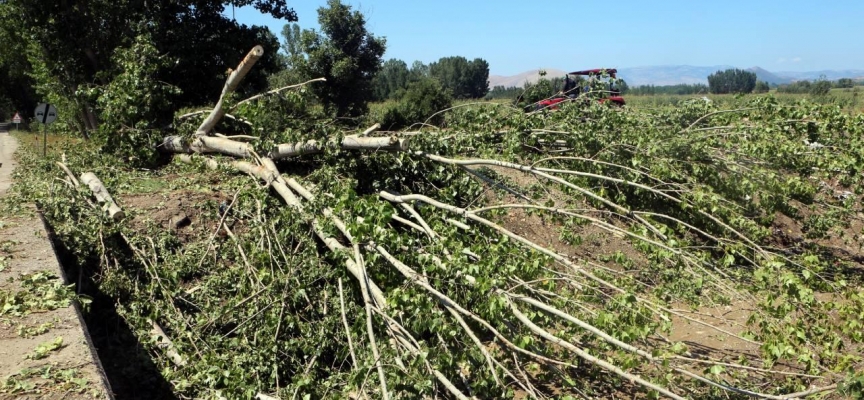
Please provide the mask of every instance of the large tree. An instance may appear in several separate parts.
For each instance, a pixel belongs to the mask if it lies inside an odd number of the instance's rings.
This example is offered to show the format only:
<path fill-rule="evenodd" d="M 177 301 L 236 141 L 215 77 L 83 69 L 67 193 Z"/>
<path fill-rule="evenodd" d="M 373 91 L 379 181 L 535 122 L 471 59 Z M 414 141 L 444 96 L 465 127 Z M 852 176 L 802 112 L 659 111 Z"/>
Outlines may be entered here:
<path fill-rule="evenodd" d="M 708 76 L 709 88 L 710 92 L 715 94 L 738 93 L 748 93 L 752 92 L 756 85 L 757 77 L 754 72 L 737 69 L 728 69 L 724 71 L 719 71 Z"/>
<path fill-rule="evenodd" d="M 384 63 L 381 70 L 374 80 L 374 96 L 375 100 L 380 101 L 386 100 L 393 97 L 399 91 L 407 88 L 409 82 L 411 77 L 410 72 L 407 65 L 404 61 L 396 59 L 390 59 Z"/>
<path fill-rule="evenodd" d="M 298 24 L 294 23 L 290 23 L 283 26 L 281 33 L 284 41 L 282 48 L 288 56 L 295 56 L 302 53 L 300 44 L 301 34 L 301 30 Z"/>
<path fill-rule="evenodd" d="M 25 42 L 16 39 L 15 26 L 11 21 L 11 16 L 6 14 L 10 11 L 7 7 L 0 6 L 0 50 L 0 121 L 10 119 L 16 111 L 22 112 L 22 116 L 26 115 L 28 111 L 36 106 L 37 99 L 32 80 L 28 75 L 29 65 L 27 59 Z"/>
<path fill-rule="evenodd" d="M 373 97 L 373 80 L 381 67 L 381 60 L 385 50 L 386 39 L 375 36 L 367 30 L 365 17 L 358 11 L 352 11 L 351 6 L 343 4 L 338 0 L 329 0 L 327 7 L 318 8 L 320 33 L 315 30 L 304 30 L 301 35 L 300 46 L 303 53 L 291 57 L 291 64 L 303 76 L 309 78 L 325 77 L 327 82 L 311 87 L 326 109 L 341 117 L 353 117 L 361 115 L 369 109 L 367 104 Z"/>
<path fill-rule="evenodd" d="M 171 66 L 160 72 L 160 79 L 181 88 L 182 92 L 175 100 L 178 105 L 200 104 L 211 99 L 220 92 L 226 70 L 256 44 L 262 44 L 269 50 L 256 71 L 248 77 L 244 87 L 255 89 L 266 86 L 265 75 L 280 67 L 275 54 L 278 43 L 274 35 L 265 28 L 241 25 L 222 14 L 226 6 L 252 6 L 277 18 L 296 20 L 296 13 L 287 6 L 286 0 L 179 0 L 169 1 L 105 0 L 71 0 L 46 2 L 38 0 L 0 0 L 0 24 L 11 43 L 3 42 L 2 52 L 25 50 L 27 70 L 40 97 L 61 106 L 61 114 L 79 122 L 82 128 L 95 129 L 99 112 L 93 108 L 95 100 L 87 95 L 86 86 L 107 85 L 120 71 L 111 62 L 116 50 L 130 47 L 139 34 L 149 35 L 157 49 L 171 60 Z"/>
<path fill-rule="evenodd" d="M 487 62 L 479 57 L 469 62 L 465 57 L 459 56 L 454 57 L 444 57 L 429 65 L 429 74 L 438 80 L 444 87 L 452 92 L 454 98 L 466 99 L 484 97 L 488 92 L 488 84 L 489 66 Z"/>

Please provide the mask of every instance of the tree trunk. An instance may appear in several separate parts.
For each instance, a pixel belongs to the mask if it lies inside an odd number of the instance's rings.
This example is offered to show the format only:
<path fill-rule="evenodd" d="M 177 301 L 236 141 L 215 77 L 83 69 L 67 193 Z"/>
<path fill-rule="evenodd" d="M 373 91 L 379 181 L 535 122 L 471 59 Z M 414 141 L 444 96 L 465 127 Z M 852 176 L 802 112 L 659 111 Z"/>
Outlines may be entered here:
<path fill-rule="evenodd" d="M 85 172 L 81 177 L 80 181 L 88 186 L 99 201 L 107 205 L 107 211 L 110 217 L 115 220 L 121 219 L 126 215 L 114 201 L 110 194 L 96 175 L 91 172 Z"/>
<path fill-rule="evenodd" d="M 260 45 L 254 47 L 241 62 L 235 71 L 230 74 L 226 82 L 219 100 L 210 114 L 196 131 L 196 135 L 203 136 L 208 134 L 225 114 L 224 103 L 224 97 L 228 94 L 234 91 L 245 76 L 251 69 L 257 61 L 264 53 L 263 49 Z"/>
<path fill-rule="evenodd" d="M 197 137 L 190 143 L 178 136 L 167 136 L 159 147 L 160 151 L 167 153 L 216 153 L 234 156 L 243 158 L 250 157 L 254 152 L 254 148 L 248 143 L 236 141 L 225 138 L 201 136 Z"/>

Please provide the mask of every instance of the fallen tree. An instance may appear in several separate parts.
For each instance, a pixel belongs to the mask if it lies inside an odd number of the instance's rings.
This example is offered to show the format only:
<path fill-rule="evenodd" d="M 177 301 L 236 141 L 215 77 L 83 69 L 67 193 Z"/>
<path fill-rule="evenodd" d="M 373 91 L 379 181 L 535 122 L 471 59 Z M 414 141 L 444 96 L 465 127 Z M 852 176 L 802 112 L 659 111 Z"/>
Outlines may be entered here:
<path fill-rule="evenodd" d="M 759 99 L 746 109 L 722 110 L 697 102 L 657 115 L 596 105 L 565 107 L 552 114 L 495 113 L 495 108 L 451 114 L 444 129 L 409 134 L 345 130 L 319 125 L 263 133 L 254 144 L 208 135 L 219 122 L 219 111 L 209 115 L 205 127 L 165 138 L 158 151 L 178 154 L 184 173 L 218 177 L 220 191 L 234 191 L 232 200 L 210 210 L 213 228 L 199 241 L 179 244 L 174 227 L 152 238 L 120 223 L 114 226 L 126 239 L 114 246 L 98 245 L 103 284 L 124 300 L 123 315 L 145 335 L 163 338 L 151 348 L 179 394 L 203 397 L 218 393 L 240 396 L 391 398 L 441 395 L 458 398 L 550 397 L 561 393 L 599 397 L 636 392 L 673 398 L 737 395 L 766 398 L 796 398 L 836 389 L 845 369 L 861 367 L 861 361 L 842 356 L 840 349 L 864 340 L 854 329 L 864 308 L 847 266 L 807 251 L 797 253 L 779 246 L 770 230 L 776 214 L 809 202 L 835 211 L 849 222 L 861 206 L 819 194 L 807 177 L 843 179 L 860 188 L 861 139 L 835 131 L 864 132 L 864 120 L 839 116 L 816 106 L 803 111 Z M 280 100 L 274 96 L 256 98 L 231 111 L 255 123 L 253 116 Z M 699 338 L 686 340 L 695 328 L 732 346 L 725 351 L 705 349 Z M 845 152 L 826 154 L 800 142 L 816 133 Z M 735 306 L 746 310 L 748 317 L 732 321 L 716 310 Z M 815 293 L 843 293 L 849 301 L 815 301 Z M 822 123 L 797 122 L 800 113 Z M 847 319 L 828 318 L 832 311 Z"/>

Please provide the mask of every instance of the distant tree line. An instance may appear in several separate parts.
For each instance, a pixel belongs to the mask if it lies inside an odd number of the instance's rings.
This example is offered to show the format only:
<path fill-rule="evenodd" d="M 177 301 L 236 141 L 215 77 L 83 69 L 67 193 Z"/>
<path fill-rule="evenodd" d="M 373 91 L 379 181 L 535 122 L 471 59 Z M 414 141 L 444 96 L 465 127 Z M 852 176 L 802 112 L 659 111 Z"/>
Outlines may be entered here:
<path fill-rule="evenodd" d="M 755 72 L 731 69 L 726 71 L 719 71 L 709 77 L 709 84 L 643 85 L 629 87 L 622 79 L 617 83 L 621 94 L 636 95 L 688 95 L 730 93 L 768 93 L 772 87 L 776 87 L 779 93 L 794 93 L 819 95 L 828 93 L 831 88 L 851 88 L 858 85 L 864 85 L 864 81 L 857 81 L 846 77 L 832 82 L 821 83 L 824 79 L 816 82 L 800 81 L 791 84 L 779 85 L 773 85 L 756 79 Z M 563 77 L 548 78 L 544 77 L 533 83 L 527 82 L 524 87 L 498 85 L 489 90 L 485 97 L 487 100 L 525 98 L 526 92 L 532 98 L 542 99 L 553 95 L 558 92 L 563 85 Z M 398 62 L 402 64 L 397 69 L 405 72 L 391 76 L 403 78 L 395 79 L 392 87 L 403 88 L 406 81 L 417 66 L 413 66 L 410 70 L 400 60 L 392 60 L 385 64 L 384 69 L 388 69 L 388 64 Z M 384 85 L 380 85 L 383 91 L 389 90 Z M 714 83 L 713 89 L 710 82 Z"/>
<path fill-rule="evenodd" d="M 427 79 L 433 79 L 455 99 L 476 99 L 485 97 L 489 91 L 488 85 L 489 65 L 486 60 L 479 58 L 470 61 L 463 56 L 444 57 L 428 65 L 416 60 L 409 68 L 406 62 L 396 59 L 391 59 L 383 63 L 382 67 L 373 81 L 373 91 L 375 100 L 381 101 L 400 98 L 411 83 L 417 82 Z"/>
<path fill-rule="evenodd" d="M 850 78 L 842 78 L 832 83 L 834 88 L 852 88 L 858 86 L 864 85 L 864 81 L 857 81 Z"/>
<path fill-rule="evenodd" d="M 781 93 L 804 94 L 809 94 L 819 96 L 828 94 L 833 86 L 831 82 L 824 79 L 819 79 L 819 80 L 812 82 L 804 80 L 777 86 L 777 92 Z"/>
<path fill-rule="evenodd" d="M 728 69 L 724 71 L 719 71 L 708 76 L 709 89 L 711 93 L 716 94 L 741 93 L 750 93 L 756 88 L 757 77 L 754 72 L 738 69 Z"/>
<path fill-rule="evenodd" d="M 506 87 L 502 85 L 499 85 L 492 88 L 486 95 L 486 99 L 490 100 L 499 99 L 514 99 L 522 93 L 524 89 L 520 87 L 514 86 Z"/>
<path fill-rule="evenodd" d="M 623 91 L 621 92 L 633 95 L 682 95 L 705 94 L 709 93 L 709 86 L 702 84 L 679 84 L 675 85 L 665 85 L 661 86 L 649 85 L 641 85 L 631 88 L 627 92 Z"/>
<path fill-rule="evenodd" d="M 736 69 L 729 69 L 724 71 L 719 71 L 709 76 L 709 91 L 716 94 L 733 93 L 767 93 L 771 86 L 767 82 L 757 81 L 756 74 L 752 72 Z M 814 81 L 802 80 L 787 84 L 776 85 L 778 93 L 807 94 L 820 96 L 829 94 L 831 88 L 851 88 L 855 86 L 864 84 L 864 82 L 854 80 L 850 78 L 842 78 L 832 82 L 823 77 Z"/>

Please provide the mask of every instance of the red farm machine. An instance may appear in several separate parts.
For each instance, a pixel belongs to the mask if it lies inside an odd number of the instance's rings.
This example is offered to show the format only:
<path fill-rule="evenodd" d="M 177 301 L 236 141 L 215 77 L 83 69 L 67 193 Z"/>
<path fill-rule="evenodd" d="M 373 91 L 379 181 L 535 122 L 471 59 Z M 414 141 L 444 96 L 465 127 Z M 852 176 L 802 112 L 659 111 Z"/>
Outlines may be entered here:
<path fill-rule="evenodd" d="M 619 89 L 616 84 L 617 80 L 617 69 L 593 69 L 567 73 L 564 78 L 564 83 L 560 92 L 553 96 L 535 103 L 535 109 L 556 109 L 561 102 L 589 99 L 595 99 L 601 103 L 608 103 L 612 105 L 621 106 L 625 105 L 625 99 L 621 97 Z"/>

